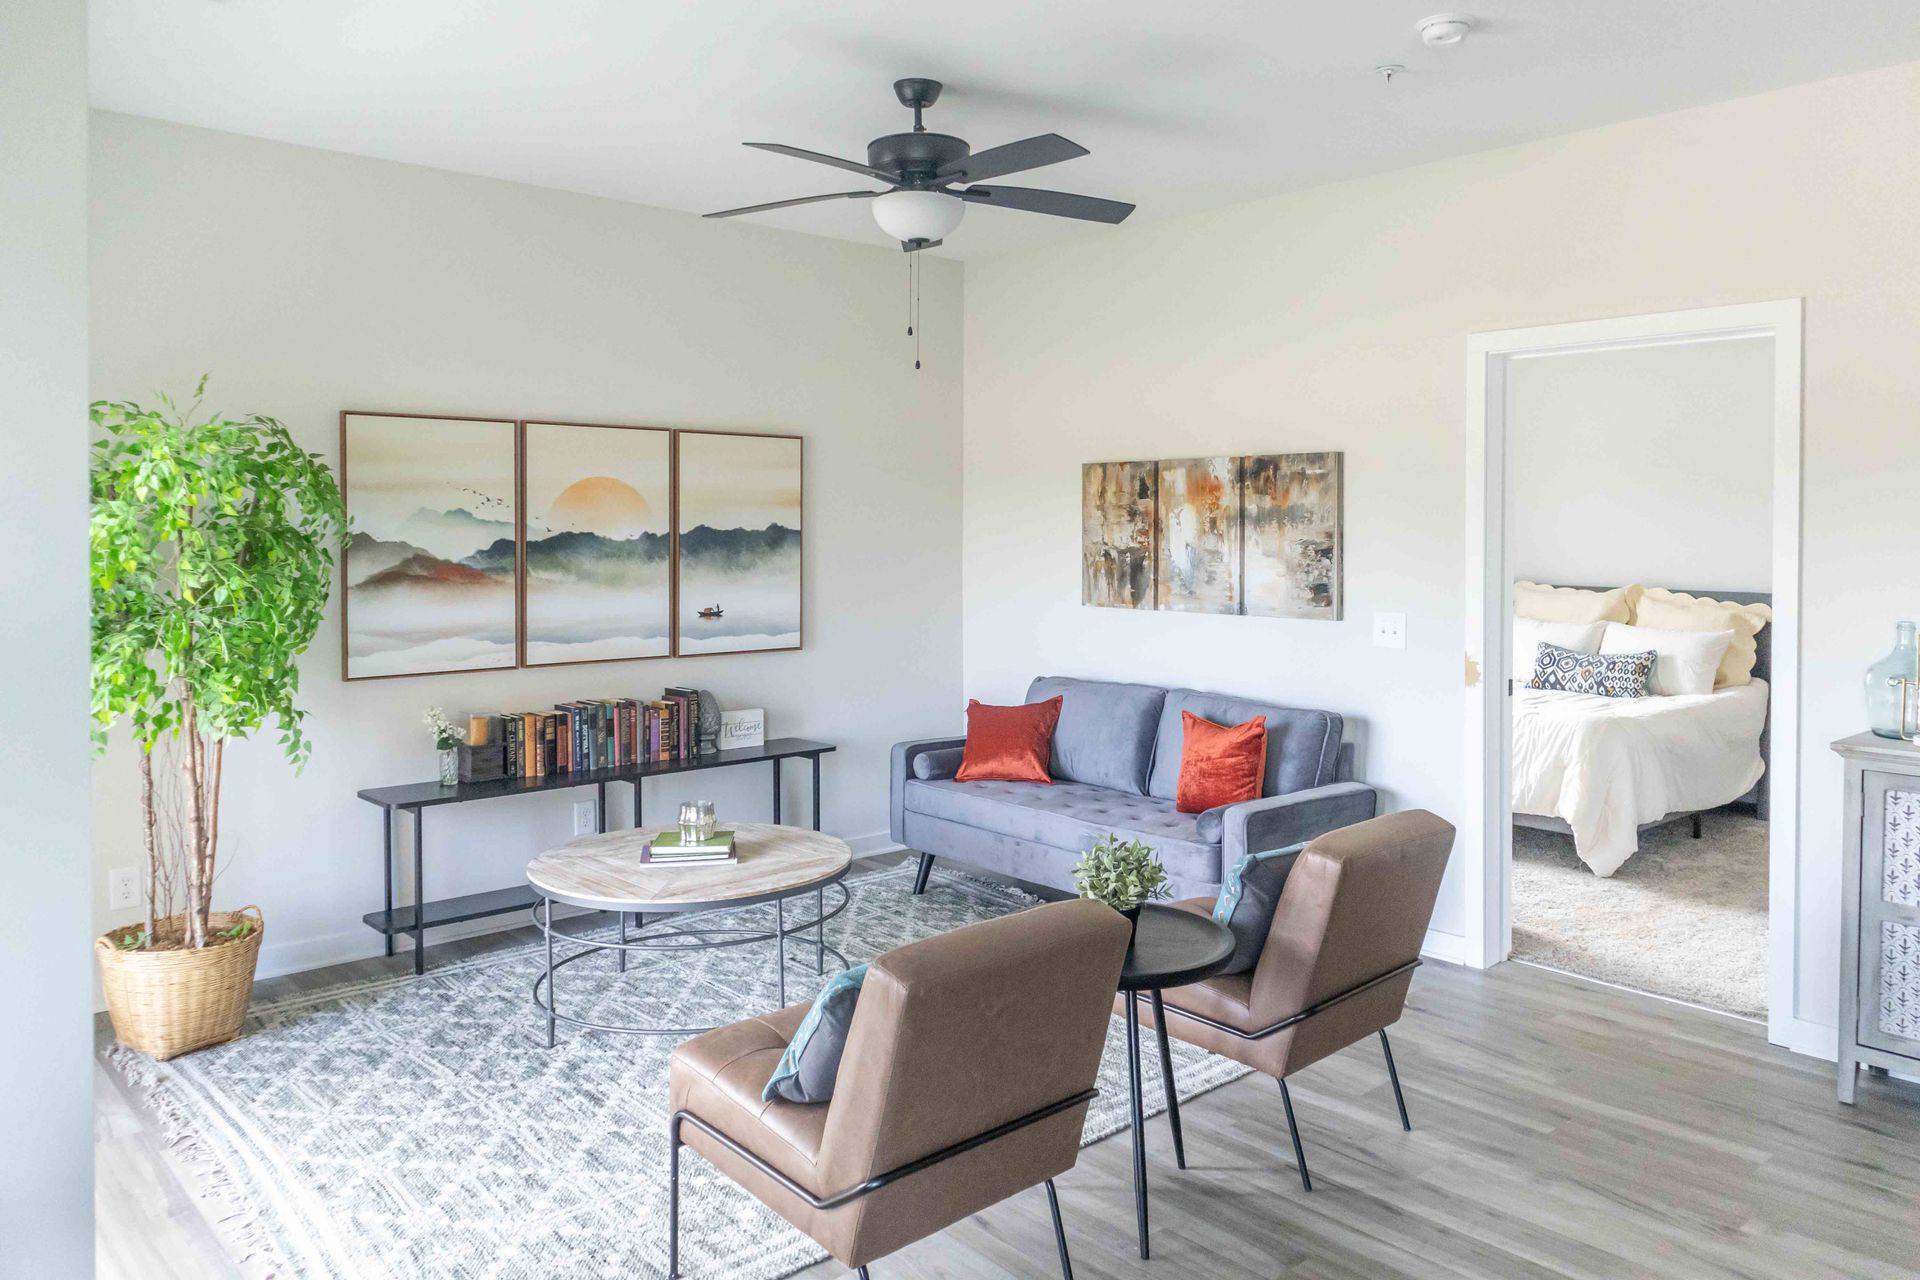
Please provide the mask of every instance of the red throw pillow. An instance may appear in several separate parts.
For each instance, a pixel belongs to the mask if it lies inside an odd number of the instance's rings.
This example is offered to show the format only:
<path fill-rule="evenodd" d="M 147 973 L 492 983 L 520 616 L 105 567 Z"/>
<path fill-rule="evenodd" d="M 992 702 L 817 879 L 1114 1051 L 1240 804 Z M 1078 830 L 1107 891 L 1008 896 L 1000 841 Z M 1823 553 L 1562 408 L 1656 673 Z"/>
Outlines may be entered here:
<path fill-rule="evenodd" d="M 1182 711 L 1184 742 L 1175 806 L 1183 813 L 1200 813 L 1217 806 L 1259 799 L 1262 793 L 1267 745 L 1266 724 L 1262 715 L 1228 728 Z"/>
<path fill-rule="evenodd" d="M 1041 702 L 1014 706 L 993 706 L 970 699 L 967 710 L 968 727 L 962 762 L 954 776 L 957 781 L 996 780 L 1022 781 L 1052 784 L 1049 768 L 1051 741 L 1064 698 L 1057 696 Z"/>

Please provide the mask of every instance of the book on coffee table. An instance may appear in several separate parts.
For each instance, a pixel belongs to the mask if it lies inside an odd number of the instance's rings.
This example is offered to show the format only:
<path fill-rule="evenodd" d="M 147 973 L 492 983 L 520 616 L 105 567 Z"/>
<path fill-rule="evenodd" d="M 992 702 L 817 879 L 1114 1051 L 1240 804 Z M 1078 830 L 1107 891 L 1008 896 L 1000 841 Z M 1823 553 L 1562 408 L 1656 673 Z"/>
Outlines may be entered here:
<path fill-rule="evenodd" d="M 684 841 L 679 830 L 668 830 L 655 835 L 650 842 L 652 848 L 659 854 L 671 855 L 720 854 L 732 855 L 735 851 L 735 834 L 729 830 L 718 830 L 705 840 L 692 842 Z"/>
<path fill-rule="evenodd" d="M 644 850 L 644 858 L 651 866 L 703 866 L 736 864 L 739 860 L 735 854 L 720 852 L 700 852 L 688 853 L 675 850 L 658 850 L 650 844 Z"/>
<path fill-rule="evenodd" d="M 706 865 L 737 863 L 733 831 L 717 831 L 708 839 L 695 843 L 682 842 L 679 831 L 666 831 L 655 836 L 647 845 L 647 860 L 655 865 Z"/>

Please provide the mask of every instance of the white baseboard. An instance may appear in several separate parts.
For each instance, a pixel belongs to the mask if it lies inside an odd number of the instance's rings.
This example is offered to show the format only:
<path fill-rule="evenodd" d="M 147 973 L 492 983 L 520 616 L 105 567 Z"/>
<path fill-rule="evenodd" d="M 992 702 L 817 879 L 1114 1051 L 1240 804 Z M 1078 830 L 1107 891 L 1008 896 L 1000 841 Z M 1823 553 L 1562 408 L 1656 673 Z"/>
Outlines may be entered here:
<path fill-rule="evenodd" d="M 1768 1039 L 1770 1044 L 1786 1048 L 1793 1052 L 1830 1061 L 1837 1061 L 1837 1028 L 1790 1016 L 1776 1020 L 1769 1018 Z"/>
<path fill-rule="evenodd" d="M 1455 964 L 1466 964 L 1467 939 L 1461 935 L 1429 930 L 1425 935 L 1421 948 L 1421 957 Z"/>
<path fill-rule="evenodd" d="M 256 979 L 267 979 L 382 955 L 385 947 L 381 936 L 362 925 L 348 930 L 319 936 L 264 943 L 260 951 Z M 530 923 L 526 913 L 514 913 L 429 929 L 428 945 L 509 930 Z M 846 839 L 856 858 L 901 850 L 886 830 Z M 396 954 L 412 951 L 411 936 L 396 937 Z M 555 910 L 555 919 L 564 919 L 585 912 L 564 907 Z"/>

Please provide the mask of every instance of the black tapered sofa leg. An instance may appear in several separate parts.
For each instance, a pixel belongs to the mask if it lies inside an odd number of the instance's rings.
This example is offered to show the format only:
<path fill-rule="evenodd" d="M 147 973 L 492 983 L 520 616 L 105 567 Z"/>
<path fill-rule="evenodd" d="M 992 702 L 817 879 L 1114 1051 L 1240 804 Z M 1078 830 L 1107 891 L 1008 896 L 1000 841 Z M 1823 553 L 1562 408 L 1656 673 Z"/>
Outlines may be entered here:
<path fill-rule="evenodd" d="M 912 894 L 916 896 L 923 894 L 935 861 L 935 856 L 922 851 L 919 855 L 919 862 L 912 890 Z"/>
<path fill-rule="evenodd" d="M 1411 1132 L 1411 1125 L 1386 1029 L 1380 1029 L 1379 1036 L 1386 1062 L 1403 1131 Z"/>
<path fill-rule="evenodd" d="M 1303 1189 L 1308 1192 L 1312 1192 L 1312 1185 L 1298 1131 L 1288 1085 L 1284 1079 L 1279 1079 L 1279 1084 L 1289 1132 Z"/>

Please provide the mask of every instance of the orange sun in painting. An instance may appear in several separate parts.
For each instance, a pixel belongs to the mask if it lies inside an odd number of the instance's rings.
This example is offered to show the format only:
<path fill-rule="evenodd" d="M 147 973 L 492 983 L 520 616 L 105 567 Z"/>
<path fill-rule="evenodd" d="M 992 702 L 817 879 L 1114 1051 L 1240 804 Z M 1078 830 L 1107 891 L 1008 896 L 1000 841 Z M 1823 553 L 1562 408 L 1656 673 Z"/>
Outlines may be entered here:
<path fill-rule="evenodd" d="M 591 476 L 575 482 L 556 496 L 548 511 L 545 522 L 549 530 L 555 532 L 590 531 L 612 539 L 629 539 L 651 530 L 652 509 L 640 492 L 625 482 L 606 476 Z"/>

